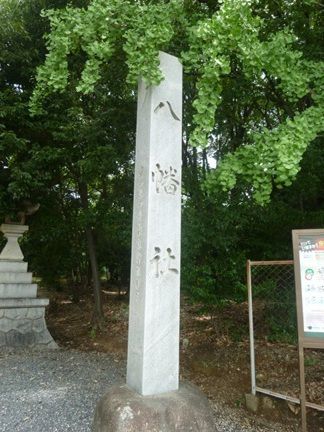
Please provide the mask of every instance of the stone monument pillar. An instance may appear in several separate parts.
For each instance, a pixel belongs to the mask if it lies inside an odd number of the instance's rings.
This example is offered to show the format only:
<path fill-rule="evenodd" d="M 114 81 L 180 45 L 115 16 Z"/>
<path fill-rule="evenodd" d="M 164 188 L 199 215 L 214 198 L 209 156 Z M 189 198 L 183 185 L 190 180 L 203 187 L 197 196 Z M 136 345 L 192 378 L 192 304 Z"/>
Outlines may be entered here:
<path fill-rule="evenodd" d="M 177 58 L 166 54 L 160 54 L 160 61 L 165 80 L 157 87 L 149 87 L 143 82 L 139 82 L 138 99 L 136 156 L 132 248 L 129 331 L 127 370 L 127 385 L 143 395 L 152 395 L 177 390 L 179 385 L 179 307 L 180 285 L 181 199 L 182 109 L 182 67 Z"/>
<path fill-rule="evenodd" d="M 113 388 L 102 398 L 97 407 L 94 423 L 94 432 L 160 432 L 187 431 L 206 432 L 215 431 L 214 420 L 205 397 L 195 388 L 189 385 L 179 385 L 179 329 L 181 210 L 182 98 L 182 66 L 177 58 L 160 52 L 160 65 L 164 78 L 160 86 L 149 86 L 140 80 L 138 94 L 136 152 L 133 224 L 129 328 L 127 372 L 127 385 Z"/>
<path fill-rule="evenodd" d="M 49 299 L 44 299 L 36 298 L 37 292 L 37 284 L 32 284 L 32 273 L 27 272 L 27 263 L 23 261 L 23 255 L 17 240 L 28 230 L 28 226 L 11 224 L 2 224 L 0 228 L 7 240 L 6 244 L 0 255 L 0 347 L 41 347 L 56 348 L 57 346 L 47 329 L 44 316 L 45 312 L 45 307 L 49 304 Z"/>

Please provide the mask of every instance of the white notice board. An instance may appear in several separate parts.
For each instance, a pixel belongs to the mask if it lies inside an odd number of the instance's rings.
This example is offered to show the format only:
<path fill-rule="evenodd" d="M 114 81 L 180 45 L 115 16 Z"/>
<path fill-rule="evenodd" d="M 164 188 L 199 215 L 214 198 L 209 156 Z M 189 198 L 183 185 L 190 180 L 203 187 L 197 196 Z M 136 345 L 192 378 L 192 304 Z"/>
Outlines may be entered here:
<path fill-rule="evenodd" d="M 294 261 L 298 271 L 295 272 L 296 278 L 297 302 L 300 298 L 302 304 L 296 306 L 302 314 L 302 325 L 305 338 L 324 338 L 324 230 L 304 230 L 300 231 L 293 231 L 294 245 Z"/>

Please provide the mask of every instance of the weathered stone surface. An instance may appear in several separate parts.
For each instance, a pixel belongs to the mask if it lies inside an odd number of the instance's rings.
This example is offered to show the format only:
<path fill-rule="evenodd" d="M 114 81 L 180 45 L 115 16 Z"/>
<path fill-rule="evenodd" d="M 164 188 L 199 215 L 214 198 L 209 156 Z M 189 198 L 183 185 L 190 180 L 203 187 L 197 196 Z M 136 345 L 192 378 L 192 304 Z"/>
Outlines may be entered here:
<path fill-rule="evenodd" d="M 20 308 L 0 309 L 0 311 L 4 313 L 4 317 L 0 318 L 0 346 L 17 347 L 38 347 L 57 348 L 57 345 L 47 329 L 44 317 L 45 311 L 45 306 L 40 307 Z"/>
<path fill-rule="evenodd" d="M 3 346 L 7 345 L 6 344 L 6 334 L 4 332 L 0 331 L 0 347 Z"/>
<path fill-rule="evenodd" d="M 32 298 L 36 297 L 37 293 L 37 284 L 4 283 L 0 283 L 0 298 Z"/>
<path fill-rule="evenodd" d="M 153 396 L 142 396 L 137 393 L 126 386 L 114 387 L 102 398 L 97 406 L 93 427 L 93 432 L 217 432 L 214 416 L 207 399 L 197 388 L 189 384 L 182 384 L 178 391 L 171 392 Z"/>
<path fill-rule="evenodd" d="M 10 330 L 6 335 L 6 346 L 15 348 L 22 347 L 33 346 L 35 342 L 35 336 L 34 332 L 24 333 L 17 332 L 16 330 Z"/>
<path fill-rule="evenodd" d="M 35 344 L 40 345 L 47 345 L 51 344 L 51 347 L 54 348 L 58 348 L 57 344 L 54 341 L 47 328 L 43 328 L 45 329 L 41 332 L 33 332 L 34 334 L 35 340 Z"/>
<path fill-rule="evenodd" d="M 149 86 L 144 82 L 140 81 L 138 95 L 136 153 L 132 246 L 131 284 L 127 371 L 127 385 L 143 395 L 158 394 L 178 389 L 179 379 L 179 298 L 180 276 L 180 232 L 181 210 L 181 159 L 182 137 L 181 129 L 182 107 L 182 66 L 177 58 L 160 52 L 160 66 L 165 78 L 159 86 Z"/>
<path fill-rule="evenodd" d="M 49 299 L 40 299 L 36 298 L 37 292 L 37 284 L 32 284 L 32 273 L 27 273 L 27 263 L 22 261 L 22 256 L 17 239 L 29 228 L 25 226 L 2 225 L 1 228 L 8 240 L 4 250 L 1 254 L 0 263 L 0 345 L 8 347 L 37 347 L 58 348 L 47 329 L 44 317 L 45 313 L 45 307 L 49 304 Z"/>
<path fill-rule="evenodd" d="M 21 283 L 26 283 L 28 284 L 32 282 L 32 273 L 28 272 L 12 272 L 7 271 L 3 272 L 0 272 L 0 283 L 14 283 L 12 284 Z"/>
<path fill-rule="evenodd" d="M 19 319 L 17 320 L 13 320 L 13 324 L 12 328 L 15 330 L 16 330 L 21 333 L 28 333 L 32 332 L 32 324 L 33 324 L 32 320 L 28 319 Z"/>
<path fill-rule="evenodd" d="M 28 308 L 27 311 L 27 318 L 33 319 L 38 321 L 39 319 L 44 318 L 45 310 L 45 308 L 43 307 L 34 307 L 32 308 Z"/>
<path fill-rule="evenodd" d="M 258 396 L 248 393 L 249 394 L 245 394 L 245 400 L 247 409 L 252 412 L 256 413 L 258 410 L 259 404 L 259 400 Z"/>
<path fill-rule="evenodd" d="M 10 330 L 14 330 L 20 333 L 26 333 L 31 332 L 32 328 L 32 324 L 30 320 L 22 318 L 23 319 L 7 319 L 5 318 L 0 321 L 0 327 L 1 329 L 7 332 Z M 4 326 L 3 323 L 4 319 L 5 321 L 10 324 Z M 6 330 L 3 329 L 8 329 Z"/>
<path fill-rule="evenodd" d="M 5 333 L 9 333 L 8 332 L 13 329 L 12 328 L 13 320 L 9 319 L 5 317 L 2 317 L 0 321 L 0 330 Z"/>
<path fill-rule="evenodd" d="M 28 226 L 24 225 L 2 224 L 0 228 L 4 235 L 7 240 L 7 242 L 0 255 L 0 259 L 5 260 L 20 260 L 22 261 L 24 257 L 21 250 L 19 245 L 18 240 L 27 230 L 28 232 Z"/>
<path fill-rule="evenodd" d="M 45 321 L 44 317 L 42 318 L 40 318 L 33 320 L 33 329 L 35 332 L 39 332 L 43 331 L 44 328 L 46 328 L 45 325 Z"/>
<path fill-rule="evenodd" d="M 21 308 L 32 308 L 39 307 L 41 308 L 46 306 L 50 303 L 48 299 L 34 298 L 8 298 L 4 299 L 0 298 L 0 309 Z"/>
<path fill-rule="evenodd" d="M 20 320 L 10 320 L 13 326 L 9 329 L 7 328 L 3 332 L 3 327 L 0 321 L 0 346 L 5 346 L 13 348 L 26 347 L 34 347 L 41 346 L 53 349 L 58 348 L 57 344 L 55 343 L 46 327 L 45 321 L 43 319 L 43 328 L 37 332 L 32 328 L 33 321 L 28 319 L 28 322 Z"/>
<path fill-rule="evenodd" d="M 26 262 L 14 260 L 0 260 L 0 272 L 27 272 L 28 263 Z"/>
<path fill-rule="evenodd" d="M 51 336 L 50 334 L 51 339 L 45 346 L 44 344 L 44 348 L 51 349 L 56 349 L 60 348 L 58 346 Z M 42 347 L 42 345 L 39 346 Z"/>
<path fill-rule="evenodd" d="M 28 309 L 26 308 L 17 308 L 13 309 L 2 309 L 2 313 L 3 312 L 5 317 L 14 320 L 12 319 L 17 319 L 26 318 L 27 316 Z"/>

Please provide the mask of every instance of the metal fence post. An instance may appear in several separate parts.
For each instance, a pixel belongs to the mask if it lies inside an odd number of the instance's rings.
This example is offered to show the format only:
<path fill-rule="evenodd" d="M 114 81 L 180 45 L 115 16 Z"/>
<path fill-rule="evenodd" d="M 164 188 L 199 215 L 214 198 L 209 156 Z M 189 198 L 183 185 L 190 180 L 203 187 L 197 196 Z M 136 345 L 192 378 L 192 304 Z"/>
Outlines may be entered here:
<path fill-rule="evenodd" d="M 248 298 L 249 320 L 250 349 L 250 353 L 251 375 L 251 393 L 256 396 L 256 381 L 255 358 L 255 354 L 254 337 L 253 314 L 253 305 L 252 290 L 251 267 L 251 263 L 249 259 L 247 262 L 247 276 Z"/>

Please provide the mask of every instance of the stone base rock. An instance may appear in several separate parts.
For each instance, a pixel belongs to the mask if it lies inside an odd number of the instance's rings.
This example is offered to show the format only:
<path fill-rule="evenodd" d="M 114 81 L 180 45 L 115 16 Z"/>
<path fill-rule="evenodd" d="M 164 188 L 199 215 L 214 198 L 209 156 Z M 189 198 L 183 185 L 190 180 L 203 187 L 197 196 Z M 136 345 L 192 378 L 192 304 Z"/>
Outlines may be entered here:
<path fill-rule="evenodd" d="M 125 385 L 117 387 L 113 387 L 99 402 L 96 409 L 93 427 L 93 432 L 189 432 L 217 432 L 213 412 L 206 397 L 195 386 L 186 383 L 181 385 L 178 391 L 152 396 L 142 396 L 137 393 Z"/>
<path fill-rule="evenodd" d="M 251 393 L 247 393 L 246 395 L 245 393 L 245 400 L 247 409 L 252 412 L 256 413 L 258 411 L 259 403 L 259 397 Z"/>
<path fill-rule="evenodd" d="M 0 299 L 0 347 L 15 348 L 57 348 L 57 345 L 47 329 L 44 316 L 45 314 L 45 306 L 48 305 L 48 300 L 35 298 L 17 299 Z"/>

